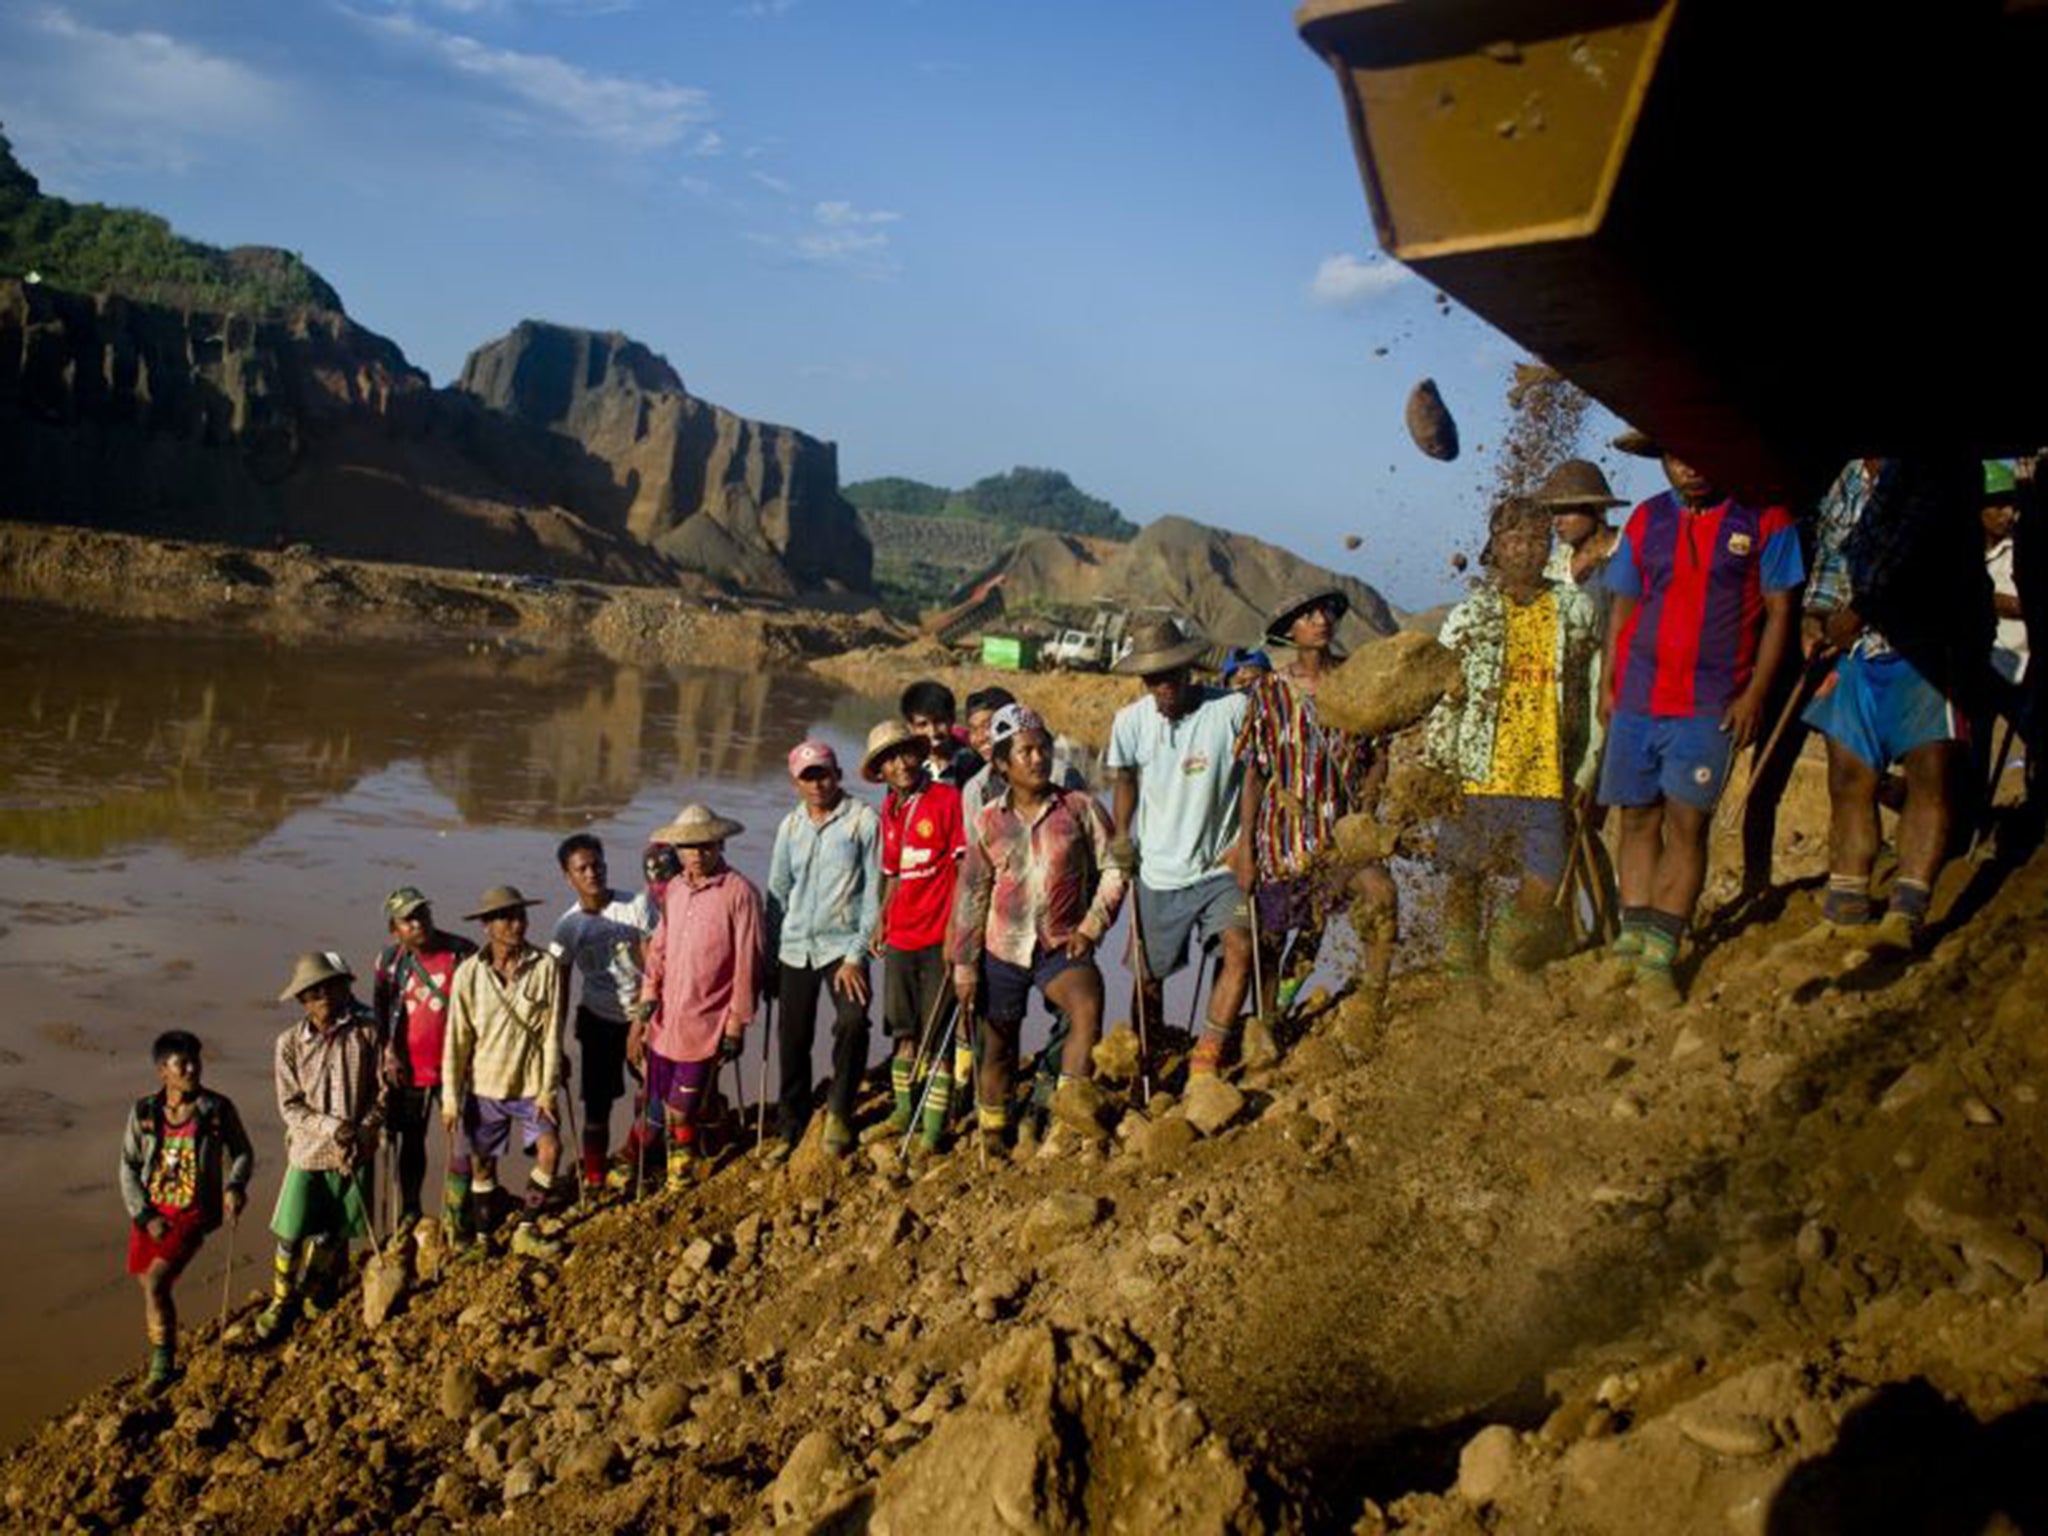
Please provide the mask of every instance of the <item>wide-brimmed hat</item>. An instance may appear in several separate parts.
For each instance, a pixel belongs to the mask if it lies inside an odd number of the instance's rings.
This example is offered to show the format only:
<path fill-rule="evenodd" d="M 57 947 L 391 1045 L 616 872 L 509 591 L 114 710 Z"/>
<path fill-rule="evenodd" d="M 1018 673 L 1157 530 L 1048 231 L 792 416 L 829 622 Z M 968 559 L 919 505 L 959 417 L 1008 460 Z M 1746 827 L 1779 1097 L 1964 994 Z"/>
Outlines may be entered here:
<path fill-rule="evenodd" d="M 1636 457 L 1662 459 L 1665 455 L 1665 449 L 1660 442 L 1644 431 L 1632 427 L 1626 429 L 1610 440 L 1610 446 L 1617 451 Z"/>
<path fill-rule="evenodd" d="M 490 887 L 479 898 L 475 909 L 466 915 L 466 920 L 482 921 L 503 911 L 530 908 L 541 904 L 539 900 L 526 898 L 518 888 L 508 885 Z"/>
<path fill-rule="evenodd" d="M 923 737 L 914 732 L 901 719 L 888 719 L 874 725 L 868 734 L 861 765 L 861 777 L 870 784 L 883 782 L 877 767 L 880 760 L 903 745 L 915 745 L 922 756 L 928 754 L 928 745 Z"/>
<path fill-rule="evenodd" d="M 1617 497 L 1599 467 L 1585 459 L 1569 459 L 1556 466 L 1534 491 L 1533 500 L 1552 514 L 1603 510 L 1624 505 L 1624 498 Z"/>
<path fill-rule="evenodd" d="M 1333 622 L 1342 619 L 1350 610 L 1350 599 L 1341 589 L 1325 587 L 1291 593 L 1275 611 L 1267 627 L 1266 638 L 1287 645 L 1292 624 L 1305 611 L 1312 607 L 1329 604 L 1334 606 Z"/>
<path fill-rule="evenodd" d="M 722 842 L 744 831 L 742 824 L 720 816 L 703 804 L 690 804 L 683 807 L 672 821 L 652 833 L 652 840 L 680 847 L 690 847 Z"/>
<path fill-rule="evenodd" d="M 278 998 L 278 1002 L 293 1002 L 309 989 L 337 977 L 353 980 L 353 973 L 341 955 L 333 951 L 315 951 L 301 954 L 295 959 L 290 979 Z"/>
<path fill-rule="evenodd" d="M 1144 676 L 1168 672 L 1193 664 L 1208 648 L 1207 641 L 1189 635 L 1174 617 L 1167 615 L 1147 615 L 1132 625 L 1130 651 L 1111 668 L 1114 673 L 1130 676 Z"/>
<path fill-rule="evenodd" d="M 395 922 L 401 920 L 422 908 L 430 905 L 428 897 L 415 886 L 401 886 L 390 893 L 384 901 L 384 910 L 388 920 Z"/>

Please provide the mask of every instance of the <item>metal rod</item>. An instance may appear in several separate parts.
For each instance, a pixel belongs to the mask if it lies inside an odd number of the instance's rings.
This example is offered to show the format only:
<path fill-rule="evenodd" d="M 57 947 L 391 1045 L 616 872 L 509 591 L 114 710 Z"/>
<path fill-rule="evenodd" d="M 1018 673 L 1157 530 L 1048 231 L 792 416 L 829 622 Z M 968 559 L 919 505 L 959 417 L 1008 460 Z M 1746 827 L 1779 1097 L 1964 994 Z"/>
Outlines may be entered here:
<path fill-rule="evenodd" d="M 929 1101 L 937 1080 L 936 1070 L 926 1075 L 924 1088 L 904 1135 L 899 1151 L 899 1157 L 907 1155 L 911 1141 L 915 1135 Z M 949 1049 L 955 1033 L 959 1012 L 957 1006 L 948 1013 L 946 1027 L 939 1044 L 939 1054 L 943 1056 Z"/>

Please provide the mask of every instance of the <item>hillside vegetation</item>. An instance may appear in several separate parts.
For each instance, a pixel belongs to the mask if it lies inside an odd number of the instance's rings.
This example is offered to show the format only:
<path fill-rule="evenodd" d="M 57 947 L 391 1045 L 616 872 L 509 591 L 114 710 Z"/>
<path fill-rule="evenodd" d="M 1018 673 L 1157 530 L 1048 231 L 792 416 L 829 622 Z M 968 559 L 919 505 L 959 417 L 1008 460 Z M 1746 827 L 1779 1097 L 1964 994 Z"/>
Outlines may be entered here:
<path fill-rule="evenodd" d="M 151 302 L 249 312 L 269 312 L 310 307 L 338 311 L 343 307 L 337 292 L 295 253 L 257 245 L 225 249 L 182 238 L 164 219 L 144 211 L 70 202 L 44 194 L 34 175 L 16 160 L 6 136 L 0 133 L 0 276 L 38 275 L 42 282 L 86 292 L 116 292 Z"/>
<path fill-rule="evenodd" d="M 923 517 L 995 521 L 1016 531 L 1031 527 L 1127 542 L 1139 531 L 1114 505 L 1081 491 L 1062 471 L 1018 466 L 1004 474 L 987 476 L 958 491 L 902 477 L 885 477 L 851 484 L 843 492 L 862 512 L 879 511 Z"/>

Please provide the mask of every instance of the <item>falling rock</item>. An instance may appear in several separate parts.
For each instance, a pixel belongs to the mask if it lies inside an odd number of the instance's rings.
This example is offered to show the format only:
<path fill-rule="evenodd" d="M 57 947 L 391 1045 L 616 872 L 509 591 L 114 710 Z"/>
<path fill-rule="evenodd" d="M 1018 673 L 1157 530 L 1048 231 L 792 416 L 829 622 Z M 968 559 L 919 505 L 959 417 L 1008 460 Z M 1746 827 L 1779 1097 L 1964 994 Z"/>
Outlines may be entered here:
<path fill-rule="evenodd" d="M 1428 634 L 1403 632 L 1364 645 L 1318 684 L 1316 703 L 1320 721 L 1370 738 L 1397 732 L 1422 722 L 1443 698 L 1463 696 L 1463 673 L 1458 657 Z"/>
<path fill-rule="evenodd" d="M 830 1432 L 820 1429 L 806 1434 L 797 1444 L 765 1495 L 774 1522 L 778 1525 L 805 1520 L 822 1508 L 835 1494 L 854 1480 L 855 1472 L 838 1440 Z"/>
<path fill-rule="evenodd" d="M 1411 438 L 1422 453 L 1438 461 L 1452 462 L 1460 455 L 1458 429 L 1433 379 L 1425 378 L 1413 387 L 1406 402 L 1404 420 Z"/>
<path fill-rule="evenodd" d="M 1470 1504 L 1483 1505 L 1496 1498 L 1513 1473 L 1518 1445 L 1516 1432 L 1508 1425 L 1494 1424 L 1481 1429 L 1460 1451 L 1456 1493 Z"/>
<path fill-rule="evenodd" d="M 457 1362 L 447 1367 L 442 1376 L 439 1394 L 439 1406 L 446 1417 L 457 1423 L 467 1423 L 483 1399 L 487 1384 L 481 1373 L 473 1366 L 465 1362 Z"/>
<path fill-rule="evenodd" d="M 1246 1108 L 1245 1094 L 1216 1075 L 1194 1078 L 1189 1084 L 1182 1105 L 1186 1123 L 1203 1136 L 1215 1136 L 1234 1122 Z"/>
<path fill-rule="evenodd" d="M 1096 1074 L 1105 1080 L 1115 1083 L 1129 1082 L 1139 1074 L 1139 1043 L 1135 1032 L 1126 1025 L 1108 1031 L 1093 1047 L 1092 1060 Z"/>
<path fill-rule="evenodd" d="M 1347 551 L 1354 551 L 1360 548 L 1364 542 L 1362 536 L 1355 533 L 1344 535 L 1343 546 Z"/>

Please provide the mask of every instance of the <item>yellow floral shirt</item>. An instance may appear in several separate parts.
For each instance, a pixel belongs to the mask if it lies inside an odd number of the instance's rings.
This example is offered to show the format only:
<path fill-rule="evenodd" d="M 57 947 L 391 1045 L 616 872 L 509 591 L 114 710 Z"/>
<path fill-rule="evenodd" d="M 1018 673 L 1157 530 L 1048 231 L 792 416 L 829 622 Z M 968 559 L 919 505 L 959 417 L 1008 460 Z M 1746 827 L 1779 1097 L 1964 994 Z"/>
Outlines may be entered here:
<path fill-rule="evenodd" d="M 1491 774 L 1485 782 L 1466 782 L 1467 794 L 1558 799 L 1565 793 L 1561 764 L 1557 657 L 1557 612 L 1554 592 L 1547 591 L 1527 605 L 1504 601 L 1506 631 Z"/>

